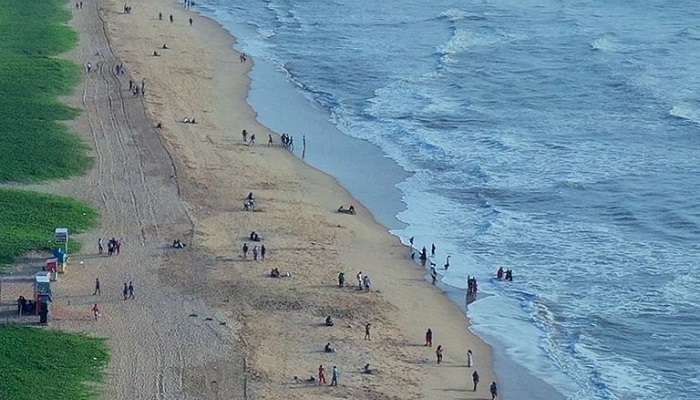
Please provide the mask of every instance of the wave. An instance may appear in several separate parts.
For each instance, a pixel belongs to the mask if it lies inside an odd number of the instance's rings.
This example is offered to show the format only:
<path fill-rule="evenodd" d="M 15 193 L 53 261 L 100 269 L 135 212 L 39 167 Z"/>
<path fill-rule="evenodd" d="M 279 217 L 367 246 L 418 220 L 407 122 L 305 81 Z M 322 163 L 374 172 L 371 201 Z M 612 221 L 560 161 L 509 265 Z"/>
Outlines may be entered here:
<path fill-rule="evenodd" d="M 591 50 L 598 51 L 611 52 L 615 51 L 620 47 L 616 44 L 614 40 L 613 35 L 607 34 L 593 40 L 590 44 Z"/>
<path fill-rule="evenodd" d="M 486 17 L 474 14 L 470 14 L 463 10 L 455 8 L 451 8 L 445 11 L 444 11 L 439 15 L 438 19 L 446 19 L 450 21 L 454 22 L 467 19 L 467 20 L 471 20 L 475 21 L 480 20 L 485 20 Z"/>
<path fill-rule="evenodd" d="M 700 125 L 700 110 L 687 104 L 679 104 L 674 106 L 669 111 L 669 115 L 676 118 L 689 121 Z"/>

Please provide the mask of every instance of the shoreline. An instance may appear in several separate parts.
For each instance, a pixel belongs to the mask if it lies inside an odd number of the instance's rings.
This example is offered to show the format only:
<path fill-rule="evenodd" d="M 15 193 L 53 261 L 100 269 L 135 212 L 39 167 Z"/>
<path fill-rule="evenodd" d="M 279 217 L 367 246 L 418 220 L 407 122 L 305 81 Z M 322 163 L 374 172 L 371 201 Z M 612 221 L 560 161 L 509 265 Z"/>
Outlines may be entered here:
<path fill-rule="evenodd" d="M 126 237 L 145 248 L 135 255 L 154 261 L 148 265 L 122 265 L 125 274 L 139 274 L 144 282 L 164 293 L 149 293 L 156 305 L 171 293 L 185 296 L 170 311 L 199 309 L 198 314 L 212 313 L 222 326 L 214 330 L 218 345 L 200 353 L 209 354 L 222 345 L 226 355 L 242 347 L 244 387 L 263 398 L 316 398 L 325 388 L 293 385 L 291 377 L 313 375 L 318 363 L 340 365 L 342 391 L 356 398 L 380 395 L 407 398 L 484 398 L 494 377 L 489 346 L 468 331 L 464 312 L 424 280 L 424 271 L 412 267 L 405 247 L 331 176 L 312 167 L 280 148 L 264 146 L 268 130 L 257 122 L 257 114 L 248 104 L 250 62 L 240 66 L 233 48 L 234 39 L 214 20 L 184 11 L 175 1 L 161 0 L 136 7 L 130 15 L 119 13 L 122 3 L 107 0 L 102 3 L 110 46 L 135 80 L 146 79 L 148 90 L 145 100 L 125 94 L 121 102 L 145 108 L 149 121 L 129 122 L 143 128 L 136 140 L 160 141 L 172 158 L 156 170 L 144 169 L 140 174 L 169 188 L 151 187 L 144 194 L 162 195 L 161 211 L 152 211 L 153 223 L 140 223 L 140 233 L 124 225 Z M 183 350 L 201 337 L 201 325 L 168 317 L 159 322 L 165 330 L 145 333 L 168 336 L 167 324 L 175 324 L 180 333 L 172 338 L 177 355 L 158 345 L 166 353 L 158 357 L 158 368 L 175 368 L 180 374 L 179 391 L 191 391 L 182 381 L 213 361 L 218 375 L 233 368 L 212 353 L 203 365 L 200 356 L 186 356 Z M 110 338 L 110 346 L 123 350 L 130 346 L 152 352 L 145 337 L 136 341 L 118 335 L 120 320 L 130 316 L 116 306 L 102 329 L 60 318 L 59 327 L 92 331 Z M 239 245 L 250 230 L 262 231 L 271 259 L 256 265 L 240 257 Z M 121 353 L 110 365 L 108 385 L 112 398 L 128 398 L 127 389 L 117 385 L 148 366 L 144 365 L 126 375 Z M 335 288 L 336 273 L 343 270 L 350 284 L 357 270 L 370 274 L 376 290 L 368 294 Z M 446 346 L 445 366 L 435 366 L 433 350 L 422 347 L 423 333 L 430 326 L 436 334 L 436 343 Z M 175 237 L 192 238 L 186 252 L 167 252 L 148 243 L 152 235 L 161 240 Z M 465 389 L 472 369 L 464 368 L 465 348 L 473 349 L 482 381 L 476 393 Z M 190 383 L 212 399 L 223 393 L 236 398 L 231 388 L 195 380 Z M 255 191 L 262 211 L 250 213 L 241 210 L 242 199 L 248 191 Z M 241 145 L 238 133 L 242 126 L 259 135 L 258 145 L 251 147 Z M 294 273 L 291 280 L 275 280 L 266 276 L 272 266 Z M 333 212 L 338 205 L 354 203 L 359 212 L 354 217 Z M 73 293 L 92 278 L 84 276 L 58 292 Z M 361 330 L 368 320 L 378 340 L 362 341 Z M 335 316 L 337 323 L 332 329 L 317 327 L 327 313 Z M 156 20 L 156 7 L 175 16 L 177 23 Z M 317 351 L 329 339 L 338 350 L 332 357 Z M 367 376 L 356 371 L 368 361 L 379 373 Z M 122 223 L 119 214 L 106 216 L 103 228 Z M 148 398 L 153 389 L 143 385 L 133 398 Z M 166 41 L 171 48 L 152 58 L 150 52 Z M 99 108 L 86 110 L 87 117 L 111 112 Z M 184 15 L 196 15 L 193 28 L 183 23 Z M 176 355 L 181 358 L 180 367 L 172 367 L 167 360 Z M 197 117 L 198 124 L 182 124 L 181 117 Z M 159 133 L 150 121 L 163 123 Z M 173 209 L 176 216 L 158 217 Z M 97 193 L 86 195 L 99 204 Z M 124 164 L 135 171 L 144 166 Z M 173 162 L 171 176 L 163 175 Z M 96 176 L 104 172 L 100 161 Z M 145 314 L 157 313 L 157 307 Z"/>

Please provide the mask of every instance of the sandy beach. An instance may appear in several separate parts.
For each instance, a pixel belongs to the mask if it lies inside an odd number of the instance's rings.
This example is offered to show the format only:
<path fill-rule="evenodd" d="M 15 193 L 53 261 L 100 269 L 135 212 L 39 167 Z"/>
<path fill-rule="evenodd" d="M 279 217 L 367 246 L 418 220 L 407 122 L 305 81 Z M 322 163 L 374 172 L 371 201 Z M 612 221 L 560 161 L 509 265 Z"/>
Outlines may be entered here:
<path fill-rule="evenodd" d="M 242 63 L 232 48 L 235 40 L 213 21 L 185 10 L 178 1 L 156 0 L 132 5 L 131 14 L 123 13 L 123 1 L 97 0 L 74 12 L 73 26 L 80 32 L 80 46 L 69 57 L 98 67 L 86 77 L 79 93 L 67 101 L 85 110 L 74 127 L 93 147 L 96 166 L 88 178 L 57 183 L 47 189 L 89 200 L 102 211 L 102 229 L 83 237 L 87 254 L 76 257 L 70 274 L 57 285 L 54 326 L 106 336 L 113 352 L 103 398 L 118 399 L 260 398 L 265 399 L 347 398 L 359 399 L 489 399 L 488 386 L 494 379 L 489 346 L 470 333 L 464 313 L 429 283 L 409 259 L 407 250 L 331 177 L 306 165 L 279 145 L 279 136 L 260 124 L 246 100 L 252 59 Z M 91 254 L 99 236 L 123 238 L 124 253 L 110 258 Z M 318 365 L 324 365 L 328 382 L 334 365 L 341 371 L 338 388 L 293 381 L 317 375 Z M 247 242 L 249 246 L 264 245 L 267 251 L 264 262 L 242 257 L 241 247 Z M 472 368 L 466 368 L 466 349 L 472 349 L 481 380 L 477 392 L 471 391 Z M 121 284 L 133 279 L 138 293 L 137 300 L 121 301 Z M 355 276 L 360 270 L 372 278 L 371 292 L 357 291 Z M 99 300 L 89 295 L 96 275 L 102 280 L 105 293 Z M 91 303 L 100 302 L 105 317 L 97 322 L 89 320 Z M 128 91 L 129 81 L 145 85 L 145 97 L 135 96 Z M 249 192 L 255 193 L 256 211 L 244 211 L 243 202 Z M 337 214 L 338 205 L 355 204 L 357 215 Z M 256 136 L 256 145 L 243 144 L 242 129 Z M 436 365 L 435 346 L 444 346 L 444 364 Z M 426 329 L 434 331 L 433 348 L 423 346 Z M 349 287 L 337 288 L 337 273 L 344 272 Z M 176 238 L 188 245 L 180 251 L 167 247 Z M 261 243 L 246 240 L 253 230 L 262 236 Z M 270 278 L 272 267 L 292 277 Z M 365 324 L 371 323 L 371 340 L 365 340 Z M 323 326 L 327 315 L 334 317 L 334 327 Z M 368 362 L 375 373 L 365 374 L 360 370 Z M 126 74 L 115 74 L 115 66 L 123 63 Z M 333 354 L 322 351 L 326 342 L 336 349 Z M 268 135 L 273 135 L 275 146 L 267 146 Z M 194 116 L 196 124 L 181 122 Z"/>

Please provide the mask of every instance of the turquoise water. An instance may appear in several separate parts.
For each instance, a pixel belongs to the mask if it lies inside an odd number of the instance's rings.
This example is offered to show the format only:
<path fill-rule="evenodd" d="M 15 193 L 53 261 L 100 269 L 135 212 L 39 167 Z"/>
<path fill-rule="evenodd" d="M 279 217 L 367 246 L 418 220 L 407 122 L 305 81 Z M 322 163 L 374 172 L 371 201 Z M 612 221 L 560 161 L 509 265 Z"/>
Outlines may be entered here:
<path fill-rule="evenodd" d="M 700 24 L 700 8 L 692 1 L 439 1 L 391 0 L 383 2 L 203 0 L 200 9 L 219 20 L 240 39 L 239 47 L 261 61 L 277 67 L 324 119 L 347 135 L 368 141 L 405 172 L 396 186 L 403 205 L 393 232 L 405 239 L 414 235 L 419 246 L 437 243 L 439 260 L 450 254 L 452 267 L 440 277 L 443 284 L 463 289 L 466 274 L 477 275 L 484 296 L 469 308 L 475 330 L 489 340 L 497 350 L 571 399 L 700 399 L 700 347 L 694 337 L 700 329 L 700 272 L 695 268 L 700 255 Z M 490 279 L 499 265 L 515 270 L 515 281 L 509 285 Z"/>

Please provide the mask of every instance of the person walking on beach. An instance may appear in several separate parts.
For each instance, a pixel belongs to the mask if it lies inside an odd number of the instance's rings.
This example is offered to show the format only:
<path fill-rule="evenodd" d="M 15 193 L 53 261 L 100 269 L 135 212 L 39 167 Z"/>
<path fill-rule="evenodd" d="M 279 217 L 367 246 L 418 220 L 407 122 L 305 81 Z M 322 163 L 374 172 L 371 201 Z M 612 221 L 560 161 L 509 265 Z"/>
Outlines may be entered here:
<path fill-rule="evenodd" d="M 93 294 L 93 296 L 98 295 L 102 296 L 101 295 L 101 291 L 99 278 L 96 278 L 95 281 L 95 288 Z"/>
<path fill-rule="evenodd" d="M 115 246 L 115 252 L 117 256 L 118 254 L 119 256 L 122 243 L 121 239 L 119 240 L 114 240 Z"/>
<path fill-rule="evenodd" d="M 320 365 L 318 369 L 318 383 L 319 385 L 326 384 L 325 371 L 323 365 Z"/>
<path fill-rule="evenodd" d="M 170 22 L 173 23 L 174 19 L 173 20 L 173 15 L 171 14 L 170 13 L 169 18 Z"/>
<path fill-rule="evenodd" d="M 271 134 L 268 134 L 268 144 L 267 142 L 268 147 L 273 145 L 273 139 Z"/>
<path fill-rule="evenodd" d="M 476 392 L 479 381 L 479 375 L 477 371 L 475 370 L 472 375 L 473 385 L 473 391 Z"/>
<path fill-rule="evenodd" d="M 102 255 L 104 250 L 103 247 L 103 242 L 102 238 L 98 238 L 98 243 L 97 241 L 98 247 L 98 254 L 101 255 Z"/>
<path fill-rule="evenodd" d="M 365 326 L 365 334 L 364 339 L 367 340 L 371 340 L 371 323 L 367 323 Z"/>
<path fill-rule="evenodd" d="M 92 68 L 92 64 L 89 62 L 87 62 L 86 65 L 86 69 L 87 73 L 90 73 Z"/>
<path fill-rule="evenodd" d="M 123 291 L 123 299 L 125 302 L 128 298 L 129 290 L 128 291 L 128 286 L 126 282 L 124 282 Z"/>
<path fill-rule="evenodd" d="M 332 379 L 330 385 L 331 386 L 336 386 L 338 385 L 339 377 L 339 372 L 336 366 L 333 366 L 332 371 Z"/>
<path fill-rule="evenodd" d="M 253 145 L 255 144 L 255 134 L 252 134 L 250 138 L 250 140 L 248 144 L 252 146 Z"/>
<path fill-rule="evenodd" d="M 467 367 L 470 368 L 474 366 L 474 361 L 473 354 L 471 349 L 468 349 L 467 354 Z"/>
<path fill-rule="evenodd" d="M 192 26 L 193 22 L 193 20 L 190 16 L 189 21 L 189 25 Z"/>
<path fill-rule="evenodd" d="M 244 243 L 244 244 L 242 248 L 243 254 L 243 258 L 246 259 L 249 248 L 247 244 L 248 243 Z"/>
<path fill-rule="evenodd" d="M 363 276 L 361 270 L 356 276 L 356 278 L 358 283 L 358 287 L 361 291 L 362 289 L 362 282 Z"/>
<path fill-rule="evenodd" d="M 341 288 L 344 286 L 345 279 L 344 274 L 344 272 L 340 272 L 338 275 L 338 287 Z"/>
<path fill-rule="evenodd" d="M 246 130 L 244 128 L 241 133 L 243 138 L 243 142 L 246 143 L 247 143 L 247 136 L 248 134 Z"/>
<path fill-rule="evenodd" d="M 428 347 L 432 347 L 432 342 L 433 334 L 431 329 L 430 328 L 426 331 L 425 338 L 425 346 Z"/>
<path fill-rule="evenodd" d="M 440 365 L 443 359 L 443 349 L 442 345 L 438 345 L 436 350 L 437 364 Z"/>
<path fill-rule="evenodd" d="M 265 260 L 266 250 L 265 246 L 263 245 L 262 244 L 260 248 L 260 252 L 261 260 L 263 261 Z"/>
<path fill-rule="evenodd" d="M 254 246 L 252 250 L 252 254 L 253 254 L 254 261 L 257 261 L 258 259 L 258 247 L 256 246 Z"/>
<path fill-rule="evenodd" d="M 132 281 L 130 281 L 128 287 L 128 291 L 129 295 L 128 298 L 131 299 L 135 299 L 134 291 L 134 287 Z"/>
<path fill-rule="evenodd" d="M 490 386 L 491 400 L 495 400 L 497 396 L 497 386 L 494 380 Z"/>
<path fill-rule="evenodd" d="M 162 20 L 162 12 L 159 12 L 158 15 L 159 20 L 163 21 Z"/>
<path fill-rule="evenodd" d="M 99 304 L 94 304 L 94 305 L 91 310 L 93 314 L 95 321 L 97 321 L 100 316 L 100 311 L 98 305 Z"/>
<path fill-rule="evenodd" d="M 434 243 L 433 242 L 431 249 L 431 256 L 435 256 L 436 251 L 436 247 Z"/>

